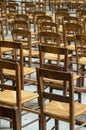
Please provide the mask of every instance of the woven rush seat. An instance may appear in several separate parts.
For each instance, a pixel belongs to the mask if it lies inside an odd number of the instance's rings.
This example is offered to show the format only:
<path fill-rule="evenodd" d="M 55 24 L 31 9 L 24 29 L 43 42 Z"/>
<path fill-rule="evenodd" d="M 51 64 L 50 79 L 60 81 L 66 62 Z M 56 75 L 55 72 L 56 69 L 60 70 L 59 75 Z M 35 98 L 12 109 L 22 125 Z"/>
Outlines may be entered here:
<path fill-rule="evenodd" d="M 57 61 L 58 57 L 58 55 L 57 54 L 47 53 L 46 53 L 44 57 L 46 59 L 50 60 Z M 60 60 L 64 60 L 64 55 L 60 55 L 59 58 Z M 71 54 L 69 54 L 68 57 L 71 57 Z"/>
<path fill-rule="evenodd" d="M 67 49 L 73 51 L 75 50 L 75 45 L 71 44 L 72 45 L 67 45 Z"/>
<path fill-rule="evenodd" d="M 81 57 L 79 60 L 79 64 L 84 65 L 86 65 L 86 57 Z"/>
<path fill-rule="evenodd" d="M 39 51 L 33 50 L 31 52 L 31 56 L 35 56 L 39 55 Z M 29 56 L 29 52 L 30 54 L 29 50 L 27 50 L 23 49 L 23 56 Z"/>
<path fill-rule="evenodd" d="M 60 119 L 68 121 L 69 119 L 69 107 L 68 103 L 66 103 L 55 101 L 51 101 L 50 103 L 45 106 L 44 113 L 50 116 L 51 118 L 52 116 L 57 119 L 60 118 L 58 119 L 62 120 Z M 79 116 L 79 115 L 84 113 L 85 111 L 86 113 L 86 105 L 85 104 L 81 104 L 76 102 L 74 103 L 75 107 L 75 111 L 74 116 Z"/>
<path fill-rule="evenodd" d="M 16 104 L 16 95 L 15 91 L 14 91 L 7 90 L 3 91 L 3 93 L 0 93 L 0 103 L 4 104 L 5 102 L 5 104 L 15 106 Z M 36 98 L 38 98 L 38 94 L 37 93 L 33 93 L 28 91 L 23 90 L 25 91 L 21 90 L 21 104 L 23 104 L 28 101 L 30 101 Z"/>
<path fill-rule="evenodd" d="M 24 76 L 35 72 L 36 71 L 35 68 L 32 68 L 24 67 Z M 7 75 L 15 76 L 15 72 L 12 70 L 10 70 L 4 69 L 4 74 Z"/>
<path fill-rule="evenodd" d="M 14 50 L 11 48 L 3 48 L 2 46 L 1 50 L 2 54 L 4 52 L 8 52 Z"/>

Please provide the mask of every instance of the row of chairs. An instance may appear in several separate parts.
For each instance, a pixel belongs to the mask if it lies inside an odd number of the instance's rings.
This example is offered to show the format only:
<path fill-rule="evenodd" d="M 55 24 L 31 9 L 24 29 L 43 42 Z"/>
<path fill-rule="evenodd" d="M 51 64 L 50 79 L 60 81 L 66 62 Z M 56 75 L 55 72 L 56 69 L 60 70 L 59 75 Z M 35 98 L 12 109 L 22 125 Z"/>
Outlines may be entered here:
<path fill-rule="evenodd" d="M 79 25 L 79 30 L 77 24 L 74 24 L 74 29 L 71 22 L 69 25 L 69 22 L 64 24 L 65 17 L 62 17 L 62 21 L 58 19 L 57 23 L 53 24 L 49 22 L 50 21 L 44 23 L 44 19 L 43 21 L 39 20 L 39 25 L 37 22 L 38 17 L 41 18 L 41 16 L 37 16 L 34 21 L 35 21 L 36 26 L 39 30 L 34 33 L 34 32 L 27 31 L 29 27 L 27 23 L 26 30 L 24 25 L 21 25 L 23 22 L 19 21 L 19 22 L 19 24 L 14 26 L 14 22 L 18 22 L 18 20 L 13 20 L 11 26 L 13 39 L 14 43 L 13 42 L 1 41 L 3 44 L 1 48 L 1 55 L 3 54 L 2 58 L 10 58 L 10 62 L 15 57 L 14 61 L 16 60 L 20 60 L 20 65 L 19 63 L 21 76 L 20 78 L 21 82 L 21 88 L 24 89 L 24 85 L 26 82 L 31 83 L 29 82 L 34 83 L 28 76 L 32 74 L 34 72 L 36 72 L 36 68 L 32 68 L 32 59 L 31 61 L 32 55 L 32 50 L 28 50 L 29 47 L 29 49 L 33 49 L 33 45 L 37 45 L 36 48 L 38 52 L 40 59 L 40 67 L 45 68 L 47 69 L 47 65 L 44 65 L 44 59 L 48 60 L 47 64 L 50 63 L 50 65 L 48 65 L 48 69 L 52 69 L 51 72 L 54 68 L 55 72 L 59 66 L 59 70 L 62 70 L 62 74 L 68 71 L 70 66 L 71 68 L 71 64 L 74 64 L 80 68 L 74 69 L 77 73 L 77 75 L 73 76 L 73 82 L 77 79 L 79 79 L 75 85 L 74 83 L 74 92 L 78 93 L 78 97 L 79 98 L 75 99 L 81 102 L 81 92 L 85 92 L 85 88 L 81 88 L 83 84 L 82 81 L 81 75 L 84 76 L 85 69 L 85 45 L 86 37 L 83 33 L 82 29 L 82 25 Z M 45 84 L 45 88 L 47 87 L 51 87 L 49 92 L 53 92 L 53 89 L 62 90 L 64 96 L 65 95 L 66 96 L 69 92 L 69 87 L 66 81 L 61 82 L 56 80 L 52 80 L 45 76 L 45 78 L 43 78 L 43 83 Z M 39 129 L 45 129 L 44 123 L 44 117 L 42 113 L 44 111 L 36 111 L 26 107 L 22 105 L 22 107 L 16 107 L 18 108 L 22 110 L 23 110 L 38 114 L 39 118 Z M 14 71 L 7 71 L 7 69 L 5 69 L 4 74 L 4 78 L 6 79 L 1 81 L 5 81 L 8 79 L 12 80 L 14 88 L 15 88 L 15 73 L 12 72 Z M 27 95 L 28 93 L 27 99 L 22 104 L 35 98 L 38 98 L 38 94 L 39 94 L 39 99 L 41 99 L 40 97 L 41 97 L 40 93 L 33 93 L 28 92 Z M 59 35 L 58 26 L 58 22 L 60 26 L 60 24 L 62 24 L 62 28 Z M 83 17 L 81 17 L 81 23 L 85 23 L 85 21 Z M 25 62 L 23 61 L 25 60 L 26 61 L 27 60 L 29 64 L 29 67 L 27 67 Z M 33 41 L 37 44 L 31 44 L 31 42 L 33 37 L 35 40 Z M 48 42 L 48 45 L 44 46 L 39 45 L 38 49 L 38 44 L 42 43 L 40 44 L 47 44 Z M 29 21 L 29 23 L 32 23 L 32 16 L 30 22 L 28 19 L 24 22 Z M 51 32 L 55 30 L 53 26 L 55 26 L 56 24 L 56 32 Z M 33 36 L 33 33 L 38 40 L 37 42 L 36 40 Z M 56 65 L 52 66 L 51 67 L 51 63 L 53 64 L 55 61 Z M 37 75 L 38 79 L 38 85 L 39 83 L 39 77 L 42 77 Z M 47 17 L 43 16 L 45 19 L 45 21 L 47 21 Z M 43 105 L 38 102 L 39 107 Z M 50 20 L 53 20 L 52 17 L 49 16 Z M 22 49 L 19 51 L 20 44 Z M 19 124 L 19 128 L 17 129 L 21 129 L 20 126 L 22 124 Z M 70 59 L 71 57 L 73 61 L 71 63 Z M 67 30 L 68 24 L 70 28 Z M 81 43 L 83 43 L 82 47 L 80 47 Z M 5 63 L 8 59 L 5 61 L 0 61 Z M 64 63 L 65 67 L 61 67 Z M 41 125 L 41 121 L 43 122 L 43 126 Z M 22 27 L 23 28 L 24 26 L 24 30 L 21 30 Z M 70 36 L 70 34 L 74 34 L 75 35 Z M 10 53 L 6 51 L 9 49 Z M 1 79 L 3 79 L 2 74 L 1 75 Z M 51 54 L 53 50 L 54 54 Z M 41 92 L 38 88 L 38 92 Z M 11 45 L 11 44 L 16 44 L 12 46 Z M 81 50 L 82 53 L 80 53 L 80 48 Z M 77 59 L 76 61 L 72 58 Z M 50 48 L 50 45 L 54 45 L 52 46 Z M 57 47 L 52 47 L 54 46 L 59 46 Z M 74 53 L 71 53 L 71 49 L 72 51 Z M 44 52 L 42 54 L 42 51 L 46 51 Z M 81 35 L 76 35 L 76 34 L 80 34 Z M 57 121 L 54 122 L 57 124 Z M 8 43 L 7 45 L 4 43 Z M 17 48 L 16 50 L 16 46 L 17 44 Z M 4 47 L 6 47 L 5 49 L 4 51 Z M 61 56 L 60 58 L 60 54 L 61 52 Z M 65 55 L 67 56 L 63 56 L 63 54 Z M 26 57 L 28 57 L 28 61 L 27 59 Z M 35 83 L 37 84 L 37 80 Z M 79 86 L 79 88 L 77 87 L 75 86 Z M 69 44 L 74 43 L 71 45 Z M 24 63 L 25 65 L 23 68 Z M 13 29 L 16 28 L 18 28 L 17 29 Z M 17 30 L 19 28 L 21 29 Z M 18 17 L 19 19 L 19 14 Z M 18 42 L 20 43 L 15 43 Z M 11 53 L 12 55 L 9 54 Z M 41 74 L 36 74 L 39 75 Z M 39 87 L 40 89 L 40 84 Z M 20 115 L 20 110 L 19 113 Z M 18 128 L 13 128 L 16 129 Z M 72 57 L 73 54 L 73 58 Z"/>
<path fill-rule="evenodd" d="M 12 59 L 5 58 L 2 57 L 0 61 L 0 66 L 1 72 L 0 76 L 1 78 L 1 82 L 0 86 L 2 90 L 0 93 L 0 113 L 2 117 L 4 116 L 8 118 L 12 118 L 13 120 L 13 129 L 19 130 L 21 126 L 21 111 L 28 111 L 39 115 L 39 129 L 42 130 L 46 129 L 45 126 L 45 115 L 50 117 L 51 118 L 55 118 L 56 130 L 58 127 L 58 120 L 68 121 L 70 124 L 70 130 L 74 130 L 74 124 L 78 123 L 77 119 L 74 117 L 76 117 L 86 112 L 86 105 L 77 102 L 74 98 L 74 93 L 77 93 L 81 95 L 82 92 L 86 92 L 84 88 L 81 87 L 83 86 L 75 86 L 74 83 L 74 77 L 72 72 L 67 71 L 67 59 L 68 52 L 67 48 L 60 48 L 55 46 L 45 45 L 39 45 L 40 59 L 40 67 L 42 68 L 37 68 L 37 83 L 38 93 L 35 93 L 24 90 L 22 90 L 22 84 L 23 78 L 24 78 L 22 73 L 23 69 L 21 71 L 21 63 L 19 63 L 16 58 L 16 63 L 13 59 L 14 55 L 13 55 Z M 15 51 L 20 48 L 22 54 L 22 45 L 21 43 L 13 42 L 4 42 L 0 41 L 0 47 L 6 47 L 11 48 L 13 47 Z M 44 61 L 46 53 L 53 53 L 58 55 L 59 59 L 54 63 L 48 63 L 45 59 L 45 63 Z M 23 105 L 26 103 L 36 98 L 40 98 L 38 100 L 38 104 L 40 109 L 32 110 L 29 108 L 27 108 L 27 105 Z M 62 96 L 57 96 L 58 92 L 56 94 L 55 92 L 55 97 L 53 91 L 47 91 L 47 87 L 57 90 L 61 90 L 63 91 Z M 51 101 L 45 108 L 43 104 L 43 97 L 46 98 L 51 99 L 48 101 Z M 8 78 L 13 81 L 10 85 L 6 80 Z M 65 103 L 56 102 L 56 99 L 57 100 L 63 102 L 67 101 L 65 105 Z M 60 59 L 60 55 L 64 55 L 64 59 Z M 8 69 L 8 72 L 12 71 L 12 74 L 8 74 L 7 71 Z M 62 113 L 62 109 L 64 110 L 63 113 L 67 112 L 67 115 Z M 9 110 L 8 113 L 4 110 Z M 59 109 L 59 113 L 55 112 L 56 111 L 58 111 Z M 63 106 L 59 108 L 59 105 Z M 15 125 L 15 121 L 16 123 L 18 125 Z M 79 50 L 80 52 L 80 48 L 79 46 Z M 17 59 L 19 60 L 21 57 Z M 44 92 L 44 90 L 46 91 L 48 92 Z M 16 97 L 16 93 L 17 91 L 17 95 Z M 69 99 L 67 99 L 68 97 L 69 95 Z M 17 117 L 16 115 L 18 115 L 18 119 Z M 51 94 L 48 93 L 52 92 L 51 93 Z M 80 97 L 76 98 L 79 99 L 79 98 Z M 51 100 L 55 100 L 55 101 L 53 101 Z M 1 108 L 5 107 L 4 108 L 4 109 Z M 11 115 L 15 114 L 14 115 L 14 116 Z M 46 100 L 45 101 L 47 104 Z M 67 104 L 69 103 L 70 105 Z M 64 109 L 67 108 L 66 110 Z"/>

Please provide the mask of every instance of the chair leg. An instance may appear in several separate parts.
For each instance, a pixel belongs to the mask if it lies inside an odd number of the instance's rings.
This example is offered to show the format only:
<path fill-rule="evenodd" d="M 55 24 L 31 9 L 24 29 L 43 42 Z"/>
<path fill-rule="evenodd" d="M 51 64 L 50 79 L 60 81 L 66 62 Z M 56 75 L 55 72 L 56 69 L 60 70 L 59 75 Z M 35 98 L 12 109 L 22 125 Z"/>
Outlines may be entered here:
<path fill-rule="evenodd" d="M 12 124 L 13 130 L 21 130 L 21 117 L 20 112 L 18 108 L 11 108 L 0 106 L 0 116 L 2 117 L 6 117 L 12 119 L 12 123 L 14 124 Z"/>
<path fill-rule="evenodd" d="M 39 130 L 42 130 L 42 124 L 41 126 L 42 120 L 40 114 L 39 117 Z"/>
<path fill-rule="evenodd" d="M 42 116 L 41 121 L 41 130 L 46 130 L 47 129 L 46 126 L 46 116 L 44 115 L 40 115 Z"/>
<path fill-rule="evenodd" d="M 16 108 L 14 109 L 12 109 L 12 113 L 13 113 L 12 117 L 13 123 L 13 130 L 21 130 L 21 121 L 20 117 L 21 117 L 19 110 Z"/>
<path fill-rule="evenodd" d="M 55 118 L 55 130 L 59 130 L 59 120 L 56 120 Z"/>

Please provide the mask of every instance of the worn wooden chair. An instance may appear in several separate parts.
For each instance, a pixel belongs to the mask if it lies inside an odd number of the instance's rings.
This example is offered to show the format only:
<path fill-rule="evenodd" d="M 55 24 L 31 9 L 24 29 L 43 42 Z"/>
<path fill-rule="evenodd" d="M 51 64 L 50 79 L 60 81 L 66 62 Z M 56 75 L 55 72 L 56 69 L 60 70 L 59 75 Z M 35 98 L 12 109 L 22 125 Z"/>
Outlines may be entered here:
<path fill-rule="evenodd" d="M 40 31 L 40 23 L 43 22 L 53 22 L 52 16 L 46 15 L 41 15 L 37 16 L 37 26 L 38 34 Z"/>
<path fill-rule="evenodd" d="M 35 5 L 34 2 L 26 2 L 25 5 L 25 14 L 27 14 L 29 18 L 31 24 L 33 24 L 33 21 L 34 17 L 33 19 L 35 9 Z"/>
<path fill-rule="evenodd" d="M 4 91 L 0 91 L 0 118 L 8 118 L 12 120 L 13 128 L 13 130 L 21 130 L 21 99 L 20 101 L 21 97 L 21 79 L 20 72 L 20 68 L 18 63 L 14 63 L 2 60 L 0 60 L 0 88 Z M 14 71 L 15 75 L 15 80 L 16 84 L 14 86 L 11 84 L 5 83 L 3 82 L 4 78 L 4 72 L 5 68 L 6 70 L 10 70 Z"/>
<path fill-rule="evenodd" d="M 38 25 L 37 17 L 41 15 L 45 15 L 47 13 L 44 11 L 40 11 L 38 10 L 34 12 L 34 31 L 37 35 L 38 33 L 37 25 L 38 27 L 37 23 Z"/>
<path fill-rule="evenodd" d="M 26 59 L 26 56 L 28 60 L 24 60 L 27 61 L 27 62 L 30 68 L 32 65 L 32 58 L 33 58 L 37 57 L 39 53 L 38 52 L 37 50 L 32 49 L 32 46 L 36 44 L 34 43 L 38 43 L 34 41 L 33 43 L 31 40 L 31 31 L 25 30 L 14 29 L 13 31 L 12 29 L 12 33 L 13 41 L 15 41 L 22 42 L 24 50 L 23 48 L 23 53 L 25 54 L 23 54 L 25 58 Z"/>
<path fill-rule="evenodd" d="M 70 50 L 69 52 L 67 48 L 57 47 L 59 46 L 41 45 L 43 44 L 39 45 L 39 50 L 40 66 L 41 68 L 45 68 L 55 70 L 64 71 L 69 72 L 69 71 L 73 73 L 73 78 L 74 82 L 75 82 L 77 83 L 73 85 L 75 85 L 76 88 L 76 86 L 81 87 L 81 78 L 79 74 L 77 73 L 72 72 L 72 70 L 70 70 L 69 66 L 70 56 L 71 58 L 71 54 Z M 52 89 L 56 89 L 55 88 L 59 90 L 63 90 L 65 89 L 65 92 L 64 90 L 63 92 L 64 94 L 68 94 L 67 93 L 68 88 L 66 89 L 62 81 L 58 81 L 52 80 L 52 81 L 49 79 L 44 80 L 46 81 L 47 86 L 50 85 Z M 81 96 L 79 92 L 78 95 L 78 100 L 81 101 Z M 48 62 L 49 59 L 51 62 Z M 49 57 L 50 55 L 50 59 Z"/>
<path fill-rule="evenodd" d="M 75 37 L 76 40 L 75 44 L 76 48 L 76 56 L 77 64 L 78 68 L 77 69 L 78 73 L 82 76 L 83 82 L 82 81 L 82 86 L 84 86 L 85 82 L 85 76 L 86 70 L 85 72 L 86 60 L 86 55 L 85 51 L 86 47 L 86 34 L 81 34 L 83 35 L 76 35 L 76 39 Z"/>
<path fill-rule="evenodd" d="M 27 75 L 33 73 L 35 70 L 35 68 L 32 68 L 32 69 L 28 67 L 24 66 L 23 61 L 23 47 L 22 43 L 14 42 L 12 42 L 0 41 L 0 59 L 3 59 L 5 62 L 5 60 L 7 61 L 14 62 L 14 65 L 17 61 L 19 64 L 20 68 L 17 68 L 20 70 L 17 70 L 17 73 L 20 72 L 20 76 L 19 74 L 20 77 L 20 81 L 19 79 L 18 82 L 19 84 L 19 80 L 21 84 L 21 86 L 20 90 L 22 90 L 18 92 L 21 93 L 17 95 L 21 95 L 21 100 L 19 97 L 18 104 L 20 100 L 22 112 L 25 112 L 23 111 L 28 112 L 26 111 L 31 112 L 37 114 L 38 114 L 39 117 L 39 111 L 37 109 L 38 107 L 36 106 L 35 108 L 33 103 L 33 107 L 29 106 L 30 101 L 33 101 L 34 99 L 37 100 L 38 98 L 38 94 L 37 92 L 33 92 L 25 90 L 24 86 L 28 81 L 29 86 L 28 84 L 29 88 L 30 87 L 29 85 L 33 83 L 32 82 L 33 78 L 32 80 L 28 80 L 31 78 Z M 6 81 L 11 80 L 12 80 L 12 82 L 15 88 L 15 78 L 19 78 L 19 77 L 18 77 L 14 77 L 16 76 L 14 71 L 9 68 L 9 70 L 5 68 L 4 69 L 4 77 L 3 82 L 6 83 Z M 10 92 L 10 89 L 8 93 L 8 91 L 3 93 L 4 96 L 1 97 L 5 97 L 3 99 L 3 103 L 5 98 L 9 104 L 10 103 L 12 104 L 10 105 L 15 105 L 16 101 L 15 103 L 15 93 L 12 92 L 14 91 Z M 8 48 L 13 48 L 14 52 L 9 55 L 8 53 L 7 55 L 3 57 L 3 54 L 1 50 L 2 50 L 2 46 L 4 49 L 5 47 Z M 22 123 L 22 127 L 23 127 L 27 126 L 27 125 L 24 124 L 24 126 L 23 125 Z M 31 121 L 30 123 L 29 121 L 25 124 L 29 124 L 27 123 L 29 122 L 30 125 Z M 18 55 L 18 50 L 19 52 L 20 55 Z M 10 96 L 13 95 L 12 98 Z M 24 115 L 24 113 L 21 114 Z M 35 82 L 34 80 L 34 82 L 33 85 Z M 9 83 L 8 81 L 7 83 Z M 34 122 L 33 120 L 32 122 Z M 8 94 L 9 92 L 9 95 Z M 36 120 L 37 122 L 37 119 Z M 39 124 L 40 126 L 40 123 Z"/>
<path fill-rule="evenodd" d="M 10 28 L 10 25 L 11 27 L 13 20 L 14 22 L 15 16 L 17 14 L 17 10 L 16 6 L 10 5 L 6 5 L 6 17 L 7 29 L 7 35 Z"/>
<path fill-rule="evenodd" d="M 28 30 L 29 31 L 30 30 L 29 23 L 27 21 L 23 20 L 14 20 L 12 24 L 13 24 L 12 28 L 14 29 L 12 30 L 17 29 L 24 30 Z"/>
<path fill-rule="evenodd" d="M 69 16 L 69 12 L 67 11 L 56 11 L 54 21 L 55 19 L 55 21 L 58 25 L 58 29 L 59 33 L 63 33 L 63 20 L 62 20 L 64 16 Z"/>
<path fill-rule="evenodd" d="M 55 130 L 59 130 L 59 120 L 66 122 L 69 122 L 69 128 L 70 130 L 74 130 L 80 128 L 85 125 L 86 125 L 86 121 L 83 125 L 79 126 L 76 127 L 78 128 L 75 128 L 76 120 L 77 117 L 85 113 L 86 111 L 86 105 L 81 103 L 75 102 L 74 99 L 74 92 L 73 81 L 73 77 L 72 73 L 68 72 L 64 72 L 53 70 L 41 68 L 37 68 L 37 77 L 39 92 L 40 102 L 41 116 L 42 114 L 41 118 L 42 130 L 46 130 L 47 128 L 46 121 L 46 117 L 52 118 L 55 119 L 55 126 L 53 127 Z M 66 96 L 60 94 L 62 93 L 51 93 L 45 89 L 44 89 L 46 85 L 45 86 L 44 79 L 44 78 L 48 78 L 52 80 L 58 80 L 62 81 L 63 79 L 63 81 L 68 83 L 69 89 L 69 94 Z M 46 98 L 47 100 L 47 101 L 45 100 Z"/>
<path fill-rule="evenodd" d="M 75 49 L 75 45 L 73 45 L 73 44 L 68 46 L 68 44 L 74 43 L 73 42 L 75 38 L 75 35 L 78 34 L 82 34 L 82 25 L 75 23 L 64 23 L 63 26 L 63 40 L 65 47 L 68 47 L 69 49 L 74 50 Z"/>

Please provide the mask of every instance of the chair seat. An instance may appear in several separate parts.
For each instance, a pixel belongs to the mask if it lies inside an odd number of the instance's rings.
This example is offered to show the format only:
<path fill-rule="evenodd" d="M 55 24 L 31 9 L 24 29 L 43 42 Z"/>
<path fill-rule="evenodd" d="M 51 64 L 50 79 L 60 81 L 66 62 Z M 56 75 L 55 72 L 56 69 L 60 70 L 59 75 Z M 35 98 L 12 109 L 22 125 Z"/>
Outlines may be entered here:
<path fill-rule="evenodd" d="M 7 19 L 8 24 L 9 23 L 12 23 L 14 20 L 14 18 L 11 18 Z"/>
<path fill-rule="evenodd" d="M 7 105 L 15 106 L 16 104 L 16 92 L 14 92 L 16 91 L 6 90 L 0 93 L 0 104 L 6 104 L 4 105 L 8 104 Z M 21 104 L 23 104 L 28 101 L 30 101 L 36 98 L 38 98 L 38 94 L 36 93 L 28 92 L 30 91 L 21 90 Z"/>
<path fill-rule="evenodd" d="M 39 51 L 33 50 L 31 52 L 31 56 L 38 56 L 39 55 Z M 23 49 L 23 56 L 29 56 L 29 50 L 27 50 Z"/>
<path fill-rule="evenodd" d="M 31 40 L 31 45 L 33 46 L 34 45 L 38 45 L 39 44 L 39 40 Z M 28 44 L 27 40 L 23 39 L 18 40 L 23 43 L 23 46 L 28 46 Z"/>
<path fill-rule="evenodd" d="M 79 60 L 79 64 L 84 65 L 86 65 L 86 57 L 81 57 Z"/>
<path fill-rule="evenodd" d="M 24 67 L 24 76 L 35 72 L 36 71 L 35 68 Z M 9 70 L 5 69 L 4 70 L 5 75 L 15 76 L 15 72 L 13 70 Z"/>
<path fill-rule="evenodd" d="M 32 40 L 31 41 L 31 45 L 38 45 L 39 44 L 39 40 L 34 40 L 36 39 Z"/>
<path fill-rule="evenodd" d="M 12 51 L 14 49 L 10 48 L 6 48 L 2 47 L 1 50 L 2 53 Z"/>
<path fill-rule="evenodd" d="M 70 50 L 75 51 L 75 45 L 71 44 L 72 45 L 67 45 L 67 49 Z"/>
<path fill-rule="evenodd" d="M 45 59 L 56 61 L 57 61 L 58 57 L 57 54 L 46 53 L 45 55 Z M 64 56 L 62 55 L 60 55 L 60 60 L 64 60 Z M 69 54 L 68 57 L 71 57 L 71 54 Z"/>
<path fill-rule="evenodd" d="M 54 118 L 66 121 L 70 120 L 69 119 L 69 107 L 68 103 L 66 103 L 55 101 L 51 101 L 50 103 L 45 106 L 45 112 L 44 110 L 45 114 L 46 114 L 51 117 L 55 117 Z M 74 115 L 75 117 L 81 115 L 79 114 L 84 114 L 82 113 L 86 112 L 86 105 L 85 104 L 81 104 L 77 102 L 75 102 L 75 111 Z"/>

